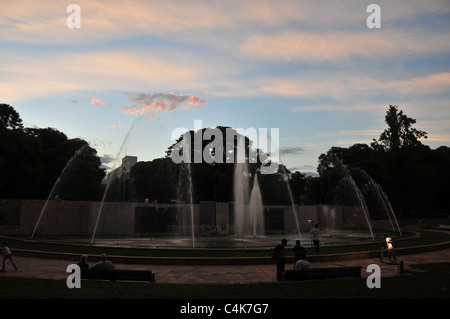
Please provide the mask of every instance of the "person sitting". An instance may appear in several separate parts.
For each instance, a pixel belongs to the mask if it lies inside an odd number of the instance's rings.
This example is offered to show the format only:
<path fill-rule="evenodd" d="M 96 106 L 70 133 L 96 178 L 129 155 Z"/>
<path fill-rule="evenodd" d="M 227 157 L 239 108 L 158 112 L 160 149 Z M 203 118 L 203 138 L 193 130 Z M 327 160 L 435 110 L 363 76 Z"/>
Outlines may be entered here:
<path fill-rule="evenodd" d="M 300 240 L 296 240 L 296 244 L 293 248 L 294 260 L 294 269 L 308 269 L 310 265 L 310 264 L 306 259 L 306 251 L 304 247 L 301 244 Z"/>
<path fill-rule="evenodd" d="M 296 240 L 296 244 L 293 248 L 294 263 L 299 260 L 306 260 L 306 251 L 304 247 L 301 244 L 300 240 Z"/>
<path fill-rule="evenodd" d="M 309 269 L 310 265 L 310 263 L 306 260 L 298 260 L 294 265 L 294 269 L 298 269 L 300 270 L 305 269 Z"/>
<path fill-rule="evenodd" d="M 80 268 L 83 269 L 88 269 L 89 267 L 89 263 L 88 265 L 87 260 L 88 256 L 84 254 L 83 255 L 82 254 L 78 263 L 77 263 Z"/>
<path fill-rule="evenodd" d="M 108 260 L 107 261 L 107 256 L 106 254 L 102 254 L 101 259 L 102 257 L 102 260 L 96 264 L 90 269 L 95 270 L 115 270 L 115 265 L 114 267 L 113 263 Z"/>

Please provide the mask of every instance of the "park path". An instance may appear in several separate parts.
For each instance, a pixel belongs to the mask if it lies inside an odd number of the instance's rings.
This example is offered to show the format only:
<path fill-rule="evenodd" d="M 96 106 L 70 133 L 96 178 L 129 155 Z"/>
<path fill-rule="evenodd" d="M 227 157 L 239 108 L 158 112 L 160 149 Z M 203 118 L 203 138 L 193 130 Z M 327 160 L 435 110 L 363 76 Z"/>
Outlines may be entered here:
<path fill-rule="evenodd" d="M 194 284 L 202 283 L 211 284 L 235 284 L 258 283 L 268 283 L 275 282 L 276 268 L 274 264 L 264 265 L 212 265 L 208 266 L 198 265 L 154 265 L 132 264 L 124 264 L 116 263 L 117 269 L 138 269 L 143 270 L 148 269 L 155 273 L 157 283 L 171 283 Z M 66 271 L 68 265 L 75 262 L 57 259 L 46 259 L 15 256 L 13 258 L 19 269 L 16 272 L 7 260 L 6 267 L 6 272 L 0 273 L 0 276 L 65 280 L 69 275 Z M 371 274 L 366 271 L 367 266 L 371 264 L 376 264 L 381 267 L 381 277 L 390 277 L 400 275 L 399 270 L 399 266 L 380 263 L 379 258 L 368 258 L 364 259 L 324 262 L 317 262 L 311 263 L 311 267 L 361 266 L 363 267 L 361 274 L 364 279 Z M 437 263 L 445 262 L 450 263 L 450 249 L 439 250 L 398 256 L 398 260 L 404 262 L 405 276 L 412 270 L 410 266 L 414 264 Z M 292 264 L 287 264 L 286 269 L 292 268 Z"/>

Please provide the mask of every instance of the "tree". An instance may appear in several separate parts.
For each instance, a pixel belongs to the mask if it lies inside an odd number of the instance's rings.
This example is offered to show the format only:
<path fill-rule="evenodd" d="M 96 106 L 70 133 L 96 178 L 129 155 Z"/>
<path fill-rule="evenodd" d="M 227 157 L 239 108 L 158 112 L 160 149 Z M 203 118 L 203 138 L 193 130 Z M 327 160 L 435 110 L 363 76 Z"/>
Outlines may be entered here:
<path fill-rule="evenodd" d="M 413 127 L 417 120 L 408 117 L 396 106 L 390 105 L 385 117 L 388 127 L 380 136 L 378 140 L 374 139 L 370 146 L 363 144 L 356 144 L 347 148 L 333 147 L 326 153 L 320 155 L 318 169 L 320 177 L 312 183 L 308 184 L 308 197 L 313 199 L 317 202 L 329 202 L 337 185 L 345 174 L 351 174 L 356 183 L 367 190 L 365 194 L 368 206 L 374 206 L 376 197 L 372 198 L 370 184 L 366 180 L 372 180 L 381 186 L 388 197 L 397 217 L 402 218 L 432 217 L 441 214 L 448 214 L 450 203 L 448 199 L 450 171 L 450 152 L 448 147 L 441 147 L 436 150 L 432 150 L 420 142 L 420 138 L 426 138 L 427 133 Z"/>
<path fill-rule="evenodd" d="M 24 128 L 19 114 L 12 106 L 0 103 L 0 196 L 4 198 L 27 199 L 47 199 L 55 185 L 55 193 L 68 200 L 98 200 L 101 196 L 101 182 L 105 174 L 95 150 L 89 147 L 87 142 L 81 139 L 68 139 L 64 133 L 52 128 Z"/>
<path fill-rule="evenodd" d="M 72 155 L 66 163 L 63 163 L 63 171 L 60 176 L 60 182 L 55 189 L 55 193 L 65 200 L 79 200 L 90 201 L 99 200 L 102 196 L 102 191 L 101 182 L 105 175 L 105 170 L 100 168 L 101 162 L 95 149 L 91 148 L 87 143 L 83 141 L 81 148 L 77 149 Z M 68 140 L 63 144 L 69 149 L 76 149 L 80 144 L 80 140 L 74 139 L 76 140 Z"/>
<path fill-rule="evenodd" d="M 177 199 L 177 193 L 179 190 L 179 166 L 172 162 L 171 158 L 158 158 L 148 162 L 138 162 L 131 168 L 130 177 L 136 200 L 142 202 L 147 198 L 150 200 L 156 200 L 160 203 L 170 203 L 172 199 Z"/>
<path fill-rule="evenodd" d="M 22 129 L 23 125 L 22 120 L 18 112 L 11 106 L 7 104 L 0 104 L 0 131 L 7 129 L 12 130 L 18 129 Z"/>
<path fill-rule="evenodd" d="M 381 149 L 386 151 L 391 150 L 397 150 L 403 147 L 421 145 L 420 138 L 427 138 L 427 133 L 412 127 L 412 125 L 416 123 L 416 120 L 403 114 L 403 111 L 398 109 L 398 106 L 390 105 L 385 117 L 385 121 L 388 125 L 388 128 L 382 132 L 378 140 L 373 139 L 372 147 L 375 149 Z"/>

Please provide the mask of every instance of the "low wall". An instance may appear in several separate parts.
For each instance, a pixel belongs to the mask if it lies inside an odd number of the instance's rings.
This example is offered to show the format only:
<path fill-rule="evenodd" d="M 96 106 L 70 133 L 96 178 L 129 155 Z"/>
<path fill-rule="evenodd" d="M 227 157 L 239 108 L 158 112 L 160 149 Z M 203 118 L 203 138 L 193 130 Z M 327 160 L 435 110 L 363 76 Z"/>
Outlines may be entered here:
<path fill-rule="evenodd" d="M 192 215 L 195 233 L 212 233 L 222 235 L 232 234 L 234 228 L 233 224 L 232 203 L 224 202 L 202 202 L 194 205 L 178 204 L 160 204 L 100 202 L 56 201 L 30 200 L 0 200 L 0 235 L 31 236 L 35 230 L 35 235 L 52 236 L 91 236 L 95 230 L 96 235 L 142 235 L 152 233 L 192 233 Z M 312 227 L 311 221 L 319 224 L 321 229 L 358 228 L 366 228 L 367 224 L 360 209 L 352 207 L 330 206 L 293 206 L 265 205 L 264 209 L 265 229 L 269 232 L 284 232 L 307 231 Z"/>

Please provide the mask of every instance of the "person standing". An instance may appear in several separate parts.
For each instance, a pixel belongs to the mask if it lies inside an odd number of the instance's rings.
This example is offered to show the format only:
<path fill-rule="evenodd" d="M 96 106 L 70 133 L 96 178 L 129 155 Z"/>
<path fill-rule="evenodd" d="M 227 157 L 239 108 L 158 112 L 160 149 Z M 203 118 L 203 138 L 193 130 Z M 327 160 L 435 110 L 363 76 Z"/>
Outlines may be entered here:
<path fill-rule="evenodd" d="M 312 235 L 313 243 L 315 251 L 316 252 L 318 253 L 319 251 L 319 246 L 320 248 L 319 241 L 319 233 L 320 231 L 318 227 L 318 224 L 315 224 L 314 228 L 310 231 Z"/>
<path fill-rule="evenodd" d="M 277 281 L 281 281 L 283 278 L 283 276 L 285 268 L 286 259 L 284 255 L 284 248 L 287 244 L 287 240 L 286 239 L 282 239 L 280 244 L 279 244 L 274 248 L 272 256 L 276 261 L 276 270 L 277 268 L 276 279 Z"/>

